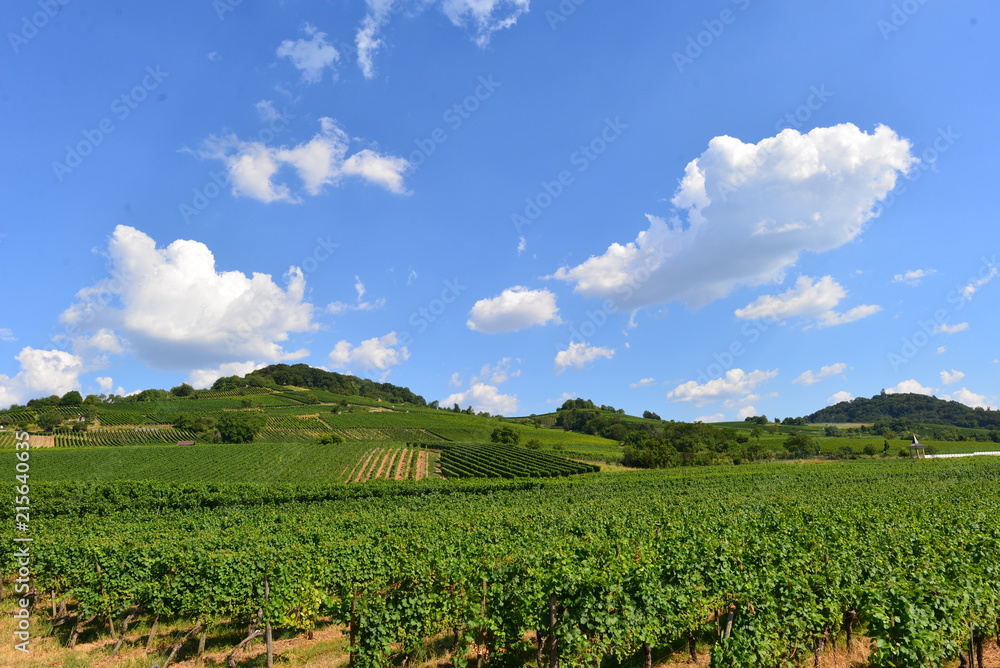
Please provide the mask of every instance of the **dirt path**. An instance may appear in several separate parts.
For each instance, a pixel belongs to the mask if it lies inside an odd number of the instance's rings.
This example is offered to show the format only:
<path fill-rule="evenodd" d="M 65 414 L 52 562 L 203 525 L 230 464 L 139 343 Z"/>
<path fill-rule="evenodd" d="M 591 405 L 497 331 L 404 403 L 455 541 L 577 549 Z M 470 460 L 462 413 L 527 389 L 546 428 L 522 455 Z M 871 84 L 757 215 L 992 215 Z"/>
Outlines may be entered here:
<path fill-rule="evenodd" d="M 364 480 L 364 474 L 370 463 L 375 456 L 381 450 L 374 450 L 368 454 L 368 455 L 358 469 L 351 474 L 354 475 L 353 482 L 360 482 Z"/>
<path fill-rule="evenodd" d="M 390 468 L 392 460 L 396 456 L 396 451 L 390 449 L 381 459 L 377 471 L 373 478 L 382 479 L 383 475 L 387 468 Z"/>
<path fill-rule="evenodd" d="M 415 478 L 417 480 L 423 479 L 427 473 L 427 450 L 421 449 L 418 456 L 416 473 Z"/>
<path fill-rule="evenodd" d="M 404 480 L 411 453 L 410 449 L 404 449 L 399 459 L 396 469 L 395 476 L 394 475 L 395 480 Z"/>

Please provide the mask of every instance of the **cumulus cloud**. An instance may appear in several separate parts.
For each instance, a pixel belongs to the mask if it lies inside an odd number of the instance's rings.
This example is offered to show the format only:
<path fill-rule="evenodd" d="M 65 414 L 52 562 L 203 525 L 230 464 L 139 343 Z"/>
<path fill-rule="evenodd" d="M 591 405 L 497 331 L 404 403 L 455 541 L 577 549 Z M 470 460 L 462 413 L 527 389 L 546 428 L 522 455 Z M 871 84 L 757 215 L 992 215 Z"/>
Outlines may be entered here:
<path fill-rule="evenodd" d="M 211 136 L 204 141 L 200 149 L 189 152 L 200 158 L 218 160 L 224 164 L 230 177 L 232 194 L 237 197 L 244 196 L 268 203 L 279 201 L 298 203 L 302 199 L 284 183 L 276 183 L 275 178 L 282 167 L 289 166 L 298 174 L 306 194 L 314 196 L 320 194 L 326 185 L 337 187 L 344 176 L 353 176 L 397 194 L 406 194 L 402 177 L 411 165 L 401 157 L 380 154 L 370 149 L 362 149 L 348 157 L 350 138 L 331 117 L 322 117 L 320 121 L 321 131 L 308 141 L 289 148 L 269 146 L 258 140 L 241 140 L 234 134 L 219 137 Z"/>
<path fill-rule="evenodd" d="M 943 323 L 937 326 L 934 330 L 935 333 L 955 334 L 967 330 L 969 326 L 968 322 L 963 322 L 950 325 Z"/>
<path fill-rule="evenodd" d="M 310 39 L 286 40 L 281 43 L 276 52 L 277 56 L 289 59 L 296 68 L 300 71 L 303 82 L 312 84 L 321 81 L 324 70 L 328 68 L 335 74 L 334 64 L 339 60 L 340 55 L 337 49 L 326 41 L 326 33 L 320 32 L 313 26 L 307 24 L 303 30 Z"/>
<path fill-rule="evenodd" d="M 650 377 L 651 378 L 644 378 L 634 383 L 630 383 L 630 387 L 635 388 L 643 387 L 647 387 L 651 386 L 655 384 L 655 379 Z"/>
<path fill-rule="evenodd" d="M 574 283 L 577 291 L 588 297 L 617 298 L 627 308 L 679 300 L 695 308 L 727 295 L 738 285 L 759 285 L 779 279 L 803 252 L 819 253 L 835 249 L 858 237 L 865 223 L 876 215 L 876 206 L 895 186 L 899 175 L 907 172 L 914 163 L 910 143 L 882 124 L 870 135 L 849 123 L 802 133 L 789 129 L 753 145 L 728 136 L 715 137 L 701 156 L 689 163 L 672 201 L 676 213 L 669 220 L 648 215 L 649 227 L 630 243 L 611 245 L 603 255 L 592 257 L 576 267 L 561 267 L 553 277 Z"/>
<path fill-rule="evenodd" d="M 794 287 L 779 295 L 763 295 L 744 308 L 735 310 L 736 317 L 743 319 L 752 319 L 765 318 L 776 321 L 797 317 L 813 321 L 817 327 L 826 327 L 849 323 L 879 312 L 882 308 L 877 305 L 861 305 L 842 313 L 833 310 L 847 294 L 846 290 L 830 276 L 825 276 L 818 280 L 805 276 L 799 276 Z"/>
<path fill-rule="evenodd" d="M 817 372 L 810 370 L 805 371 L 791 382 L 798 384 L 810 385 L 840 374 L 844 372 L 847 368 L 847 363 L 837 363 L 832 365 L 824 366 Z"/>
<path fill-rule="evenodd" d="M 353 367 L 367 371 L 382 371 L 386 376 L 392 367 L 408 359 L 410 354 L 406 346 L 400 346 L 396 332 L 391 332 L 385 336 L 372 338 L 364 341 L 357 347 L 344 340 L 339 341 L 329 356 L 331 363 L 337 368 Z"/>
<path fill-rule="evenodd" d="M 556 372 L 560 373 L 571 367 L 577 369 L 581 369 L 587 364 L 601 357 L 611 359 L 614 355 L 614 349 L 592 346 L 586 343 L 570 343 L 568 348 L 557 353 L 555 357 L 555 362 Z"/>
<path fill-rule="evenodd" d="M 218 368 L 209 369 L 201 369 L 193 370 L 188 376 L 185 382 L 198 389 L 210 388 L 218 378 L 232 376 L 243 376 L 257 369 L 266 367 L 265 364 L 256 363 L 252 361 L 236 362 L 222 364 Z"/>
<path fill-rule="evenodd" d="M 839 391 L 827 398 L 826 402 L 828 406 L 838 403 L 853 400 L 853 396 L 850 392 L 846 391 Z"/>
<path fill-rule="evenodd" d="M 159 369 L 174 371 L 208 368 L 225 363 L 252 360 L 274 362 L 302 358 L 308 351 L 286 351 L 282 345 L 292 333 L 315 330 L 312 305 L 304 301 L 305 280 L 301 269 L 292 266 L 286 274 L 286 288 L 279 287 L 268 274 L 217 270 L 213 253 L 204 243 L 178 239 L 165 248 L 158 248 L 154 240 L 134 227 L 116 226 L 108 245 L 109 276 L 77 292 L 77 301 L 61 314 L 60 320 L 75 341 L 107 350 L 125 346 L 145 362 Z"/>
<path fill-rule="evenodd" d="M 938 346 L 936 350 L 936 354 L 942 354 L 946 352 L 947 350 L 947 346 Z"/>
<path fill-rule="evenodd" d="M 950 395 L 944 395 L 943 398 L 959 402 L 973 408 L 989 408 L 985 395 L 975 393 L 964 387 L 954 392 Z"/>
<path fill-rule="evenodd" d="M 720 400 L 744 397 L 749 394 L 756 386 L 777 376 L 778 370 L 761 371 L 757 370 L 748 373 L 738 367 L 727 371 L 725 376 L 699 384 L 695 381 L 688 381 L 680 384 L 667 394 L 667 398 L 672 401 L 693 403 L 697 407 Z"/>
<path fill-rule="evenodd" d="M 360 278 L 356 274 L 355 279 L 356 303 L 350 304 L 338 301 L 329 304 L 327 310 L 332 313 L 339 313 L 352 310 L 357 311 L 368 311 L 380 309 L 385 305 L 385 299 L 381 298 L 371 301 L 365 301 L 364 298 L 367 292 L 364 284 Z"/>
<path fill-rule="evenodd" d="M 504 357 L 496 365 L 484 365 L 481 369 L 478 375 L 473 377 L 471 383 L 476 383 L 483 382 L 494 385 L 498 385 L 503 383 L 510 379 L 521 375 L 520 369 L 512 368 L 516 364 L 520 364 L 521 360 L 508 357 Z"/>
<path fill-rule="evenodd" d="M 748 417 L 752 417 L 757 415 L 757 409 L 751 405 L 747 405 L 739 410 L 737 414 L 738 419 L 742 420 Z"/>
<path fill-rule="evenodd" d="M 558 313 L 555 294 L 545 289 L 533 291 L 519 285 L 505 290 L 497 297 L 477 301 L 471 309 L 467 325 L 472 330 L 485 333 L 503 333 L 521 330 L 529 327 L 551 323 L 557 324 L 561 322 Z"/>
<path fill-rule="evenodd" d="M 945 370 L 941 371 L 940 374 L 941 380 L 944 385 L 952 385 L 962 380 L 966 374 L 960 371 L 952 369 L 950 372 Z"/>
<path fill-rule="evenodd" d="M 100 389 L 104 392 L 109 392 L 113 386 L 113 377 L 96 377 L 95 381 Z"/>
<path fill-rule="evenodd" d="M 510 415 L 516 413 L 518 405 L 518 400 L 516 395 L 500 393 L 498 387 L 484 383 L 473 383 L 467 391 L 452 394 L 439 401 L 441 406 L 452 406 L 457 403 L 460 407 L 471 405 L 475 412 L 487 412 L 494 415 Z"/>
<path fill-rule="evenodd" d="M 20 363 L 21 371 L 12 377 L 0 373 L 0 407 L 6 407 L 16 403 L 23 403 L 30 399 L 54 395 L 62 395 L 80 387 L 79 376 L 84 370 L 83 360 L 78 356 L 61 350 L 43 350 L 25 346 L 15 358 Z"/>
<path fill-rule="evenodd" d="M 416 14 L 430 6 L 438 6 L 453 25 L 467 30 L 477 45 L 484 48 L 488 45 L 494 33 L 515 25 L 520 16 L 529 11 L 530 0 L 422 0 L 418 2 L 410 0 L 367 0 L 368 11 L 357 31 L 355 39 L 358 65 L 365 77 L 371 79 L 375 76 L 374 55 L 385 45 L 379 35 L 393 14 L 407 9 Z"/>
<path fill-rule="evenodd" d="M 695 418 L 694 422 L 711 423 L 716 422 L 720 422 L 725 421 L 726 417 L 724 413 L 717 413 L 710 415 L 702 416 Z"/>
<path fill-rule="evenodd" d="M 916 270 L 910 270 L 903 273 L 894 275 L 892 282 L 897 283 L 904 283 L 909 285 L 916 286 L 920 284 L 923 278 L 938 273 L 933 269 L 918 269 Z"/>
<path fill-rule="evenodd" d="M 908 379 L 900 382 L 894 387 L 884 389 L 887 394 L 908 393 L 927 395 L 933 395 L 934 390 L 928 387 L 922 386 L 919 382 L 914 379 Z"/>
<path fill-rule="evenodd" d="M 7 342 L 12 342 L 16 340 L 12 330 L 9 328 L 0 328 L 0 341 Z"/>
<path fill-rule="evenodd" d="M 268 122 L 270 121 L 279 119 L 281 116 L 271 100 L 261 100 L 254 105 L 262 121 Z"/>

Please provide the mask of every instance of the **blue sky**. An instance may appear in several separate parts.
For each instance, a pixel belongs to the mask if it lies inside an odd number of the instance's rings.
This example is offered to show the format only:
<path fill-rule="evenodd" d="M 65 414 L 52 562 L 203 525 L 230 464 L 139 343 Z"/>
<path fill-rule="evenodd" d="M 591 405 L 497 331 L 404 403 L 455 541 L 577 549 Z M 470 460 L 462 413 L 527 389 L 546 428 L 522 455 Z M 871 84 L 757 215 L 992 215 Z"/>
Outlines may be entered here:
<path fill-rule="evenodd" d="M 1000 403 L 997 326 L 996 117 L 1000 9 L 986 2 L 603 2 L 599 0 L 366 0 L 139 4 L 38 0 L 4 5 L 2 168 L 5 183 L 0 248 L 7 288 L 0 330 L 0 406 L 67 391 L 122 394 L 189 381 L 198 386 L 269 363 L 299 362 L 405 385 L 427 398 L 507 415 L 547 412 L 568 396 L 680 420 L 802 416 L 843 398 L 912 390 L 986 407 Z"/>

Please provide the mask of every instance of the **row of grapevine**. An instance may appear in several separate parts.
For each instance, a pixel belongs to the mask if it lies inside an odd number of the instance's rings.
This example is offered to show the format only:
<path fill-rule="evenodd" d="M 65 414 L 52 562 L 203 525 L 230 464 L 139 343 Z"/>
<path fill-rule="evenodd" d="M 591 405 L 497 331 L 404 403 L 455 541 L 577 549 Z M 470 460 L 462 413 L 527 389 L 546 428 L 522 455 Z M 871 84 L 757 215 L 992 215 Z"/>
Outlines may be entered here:
<path fill-rule="evenodd" d="M 532 451 L 510 445 L 490 444 L 458 444 L 449 443 L 441 445 L 432 444 L 431 447 L 441 448 L 441 472 L 447 477 L 554 477 L 596 472 L 600 470 L 598 466 L 573 461 L 545 453 Z"/>
<path fill-rule="evenodd" d="M 315 415 L 304 415 L 300 416 L 286 415 L 277 416 L 269 415 L 268 418 L 267 427 L 273 429 L 307 429 L 317 431 L 328 431 L 329 427 L 327 423 L 319 418 Z"/>

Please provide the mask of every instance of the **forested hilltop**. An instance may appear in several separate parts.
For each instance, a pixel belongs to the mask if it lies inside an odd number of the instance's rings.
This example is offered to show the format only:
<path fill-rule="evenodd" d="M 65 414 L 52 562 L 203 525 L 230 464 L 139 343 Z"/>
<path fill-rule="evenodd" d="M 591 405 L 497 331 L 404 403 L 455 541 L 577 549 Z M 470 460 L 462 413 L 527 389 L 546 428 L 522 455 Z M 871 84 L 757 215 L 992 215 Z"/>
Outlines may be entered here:
<path fill-rule="evenodd" d="M 972 408 L 956 401 L 943 400 L 936 397 L 910 393 L 890 394 L 884 392 L 869 399 L 861 397 L 830 406 L 805 417 L 805 421 L 811 423 L 849 423 L 882 422 L 893 420 L 904 420 L 915 423 L 936 424 L 969 428 L 1000 429 L 1000 411 L 981 408 Z"/>
<path fill-rule="evenodd" d="M 276 388 L 280 386 L 322 390 L 341 395 L 380 398 L 388 402 L 407 403 L 417 406 L 425 406 L 426 402 L 423 397 L 414 393 L 408 388 L 343 374 L 323 370 L 299 363 L 294 365 L 276 364 L 253 371 L 244 377 L 234 376 L 219 378 L 212 387 L 213 390 L 229 390 L 250 386 L 256 386 Z"/>

